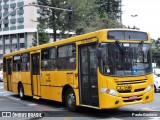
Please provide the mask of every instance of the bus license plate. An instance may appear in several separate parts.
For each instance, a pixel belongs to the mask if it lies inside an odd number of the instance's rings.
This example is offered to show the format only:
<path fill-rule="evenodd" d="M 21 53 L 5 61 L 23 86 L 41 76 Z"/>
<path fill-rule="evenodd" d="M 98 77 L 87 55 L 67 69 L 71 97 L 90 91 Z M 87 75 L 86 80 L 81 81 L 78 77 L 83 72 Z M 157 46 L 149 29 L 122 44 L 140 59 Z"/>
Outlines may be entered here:
<path fill-rule="evenodd" d="M 129 100 L 134 100 L 138 98 L 137 96 L 131 96 L 130 95 Z"/>

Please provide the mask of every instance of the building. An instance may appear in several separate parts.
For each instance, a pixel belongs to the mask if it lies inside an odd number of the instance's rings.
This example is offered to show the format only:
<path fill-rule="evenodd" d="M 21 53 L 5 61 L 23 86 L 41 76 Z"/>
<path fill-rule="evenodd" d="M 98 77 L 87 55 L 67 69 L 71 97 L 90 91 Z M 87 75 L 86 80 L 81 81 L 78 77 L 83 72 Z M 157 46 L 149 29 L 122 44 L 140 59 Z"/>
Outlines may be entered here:
<path fill-rule="evenodd" d="M 0 19 L 3 19 L 5 16 L 12 12 L 12 14 L 8 16 L 5 20 L 1 21 L 3 20 L 0 21 L 0 63 L 2 63 L 2 58 L 3 54 L 10 53 L 10 52 L 19 50 L 27 48 L 32 46 L 32 42 L 33 34 L 35 34 L 36 31 L 37 33 L 37 26 L 38 22 L 34 22 L 37 21 L 38 13 L 38 8 L 37 8 L 33 6 L 27 6 L 22 8 L 20 6 L 26 5 L 33 2 L 35 2 L 38 0 L 0 0 Z M 53 41 L 52 31 L 51 29 L 47 29 L 47 33 L 50 34 L 50 41 Z M 14 10 L 19 7 L 20 7 L 20 9 Z"/>

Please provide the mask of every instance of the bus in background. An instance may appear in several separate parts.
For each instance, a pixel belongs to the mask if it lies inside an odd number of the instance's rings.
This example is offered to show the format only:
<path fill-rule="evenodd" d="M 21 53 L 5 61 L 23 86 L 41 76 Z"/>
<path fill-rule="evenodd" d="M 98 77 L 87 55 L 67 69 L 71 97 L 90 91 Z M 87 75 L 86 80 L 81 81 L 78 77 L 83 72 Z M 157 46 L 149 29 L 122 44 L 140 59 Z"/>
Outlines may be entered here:
<path fill-rule="evenodd" d="M 3 57 L 4 88 L 9 91 L 20 94 L 19 95 L 22 100 L 27 96 L 31 96 L 36 99 L 47 99 L 66 103 L 68 110 L 75 111 L 78 106 L 82 106 L 101 109 L 117 108 L 126 105 L 151 102 L 154 98 L 154 90 L 151 55 L 150 50 L 151 46 L 151 42 L 149 34 L 145 32 L 128 29 L 105 29 L 81 35 L 50 43 L 6 54 Z"/>

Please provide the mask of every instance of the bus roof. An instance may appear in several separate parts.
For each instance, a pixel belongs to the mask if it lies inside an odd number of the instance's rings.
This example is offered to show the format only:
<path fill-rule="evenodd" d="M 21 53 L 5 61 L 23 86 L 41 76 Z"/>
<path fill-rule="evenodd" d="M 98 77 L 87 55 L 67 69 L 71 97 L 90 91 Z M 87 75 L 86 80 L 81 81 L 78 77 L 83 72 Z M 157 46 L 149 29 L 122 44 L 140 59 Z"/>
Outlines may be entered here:
<path fill-rule="evenodd" d="M 31 51 L 38 50 L 48 47 L 50 47 L 54 45 L 56 46 L 57 45 L 62 45 L 68 43 L 77 42 L 75 41 L 83 40 L 89 38 L 97 37 L 103 34 L 106 34 L 107 31 L 111 31 L 113 30 L 115 31 L 122 30 L 126 31 L 124 30 L 129 31 L 135 31 L 144 32 L 142 31 L 137 30 L 133 29 L 119 28 L 114 28 L 112 29 L 104 29 L 88 33 L 80 35 L 70 37 L 70 38 L 63 39 L 58 41 L 52 42 L 45 44 L 37 46 L 34 46 L 26 49 L 20 50 L 13 52 L 5 54 L 2 56 L 7 56 L 19 54 Z M 148 34 L 147 31 L 146 33 Z"/>

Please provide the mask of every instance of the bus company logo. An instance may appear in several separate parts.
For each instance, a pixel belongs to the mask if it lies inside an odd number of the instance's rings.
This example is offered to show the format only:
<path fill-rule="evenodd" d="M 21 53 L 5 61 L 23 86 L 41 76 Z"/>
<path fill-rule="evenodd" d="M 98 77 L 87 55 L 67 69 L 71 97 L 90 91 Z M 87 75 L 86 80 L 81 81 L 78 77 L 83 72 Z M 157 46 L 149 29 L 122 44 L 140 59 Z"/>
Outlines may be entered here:
<path fill-rule="evenodd" d="M 12 117 L 11 114 L 11 112 L 2 112 L 2 117 Z"/>
<path fill-rule="evenodd" d="M 119 85 L 116 87 L 117 91 L 131 91 L 132 87 L 131 85 Z"/>
<path fill-rule="evenodd" d="M 2 112 L 1 117 L 34 117 L 35 118 L 44 116 L 43 115 L 43 113 L 41 112 L 27 112 L 29 111 L 25 112 L 25 111 L 20 112 L 16 111 L 14 112 L 10 112 L 6 111 L 8 112 Z"/>

